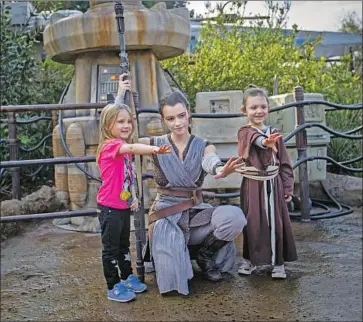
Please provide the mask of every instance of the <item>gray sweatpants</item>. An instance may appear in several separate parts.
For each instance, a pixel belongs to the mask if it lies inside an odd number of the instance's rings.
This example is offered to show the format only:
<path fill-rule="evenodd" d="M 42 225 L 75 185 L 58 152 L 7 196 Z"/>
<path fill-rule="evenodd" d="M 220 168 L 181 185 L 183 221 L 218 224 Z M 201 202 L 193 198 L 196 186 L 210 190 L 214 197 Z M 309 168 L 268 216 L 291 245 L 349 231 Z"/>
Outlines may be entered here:
<path fill-rule="evenodd" d="M 213 231 L 216 238 L 227 241 L 233 241 L 243 229 L 246 225 L 247 221 L 242 211 L 239 207 L 228 205 L 222 205 L 224 206 L 219 206 L 213 211 L 210 223 L 198 227 L 194 227 L 190 229 L 190 236 L 188 244 L 195 245 L 202 244 L 206 237 Z"/>
<path fill-rule="evenodd" d="M 219 239 L 232 242 L 225 245 L 224 249 L 220 251 L 216 259 L 217 266 L 225 266 L 221 269 L 224 271 L 229 271 L 233 264 L 235 257 L 235 247 L 233 241 L 243 229 L 246 225 L 247 221 L 241 209 L 235 206 L 224 205 L 222 206 L 216 207 L 212 214 L 211 221 L 207 224 L 197 227 L 192 227 L 190 230 L 189 245 L 197 245 L 202 244 L 208 235 L 212 232 Z M 145 262 L 145 266 L 146 272 L 152 272 L 154 269 L 152 262 Z M 225 265 L 221 265 L 227 256 L 231 259 Z"/>

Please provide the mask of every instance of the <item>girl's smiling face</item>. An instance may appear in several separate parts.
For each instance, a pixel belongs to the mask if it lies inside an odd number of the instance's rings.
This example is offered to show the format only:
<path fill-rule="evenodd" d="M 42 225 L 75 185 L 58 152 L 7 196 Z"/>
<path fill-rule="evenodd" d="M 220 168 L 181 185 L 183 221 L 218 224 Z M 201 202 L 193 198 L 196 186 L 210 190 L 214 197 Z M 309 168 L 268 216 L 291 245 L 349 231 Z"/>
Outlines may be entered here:
<path fill-rule="evenodd" d="M 131 117 L 129 113 L 125 110 L 120 110 L 112 127 L 111 132 L 112 136 L 116 138 L 120 138 L 124 140 L 128 140 L 131 135 L 133 130 L 133 125 Z"/>
<path fill-rule="evenodd" d="M 242 112 L 246 114 L 249 121 L 249 124 L 254 126 L 259 127 L 263 126 L 263 123 L 266 119 L 268 115 L 268 104 L 267 99 L 263 96 L 257 95 L 259 96 L 251 96 L 247 98 L 246 103 L 241 109 Z"/>

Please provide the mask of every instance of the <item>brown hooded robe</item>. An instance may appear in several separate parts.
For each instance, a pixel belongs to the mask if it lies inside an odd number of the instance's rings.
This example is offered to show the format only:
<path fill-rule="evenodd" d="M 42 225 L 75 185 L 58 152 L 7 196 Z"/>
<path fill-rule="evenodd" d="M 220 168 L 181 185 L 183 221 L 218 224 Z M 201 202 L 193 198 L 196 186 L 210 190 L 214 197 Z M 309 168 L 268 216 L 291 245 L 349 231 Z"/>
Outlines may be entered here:
<path fill-rule="evenodd" d="M 270 229 L 265 208 L 263 182 L 244 177 L 242 183 L 240 192 L 241 200 L 241 207 L 247 219 L 247 225 L 244 229 L 243 234 L 243 257 L 251 261 L 253 265 L 270 265 L 272 260 L 272 255 L 270 233 Z M 294 178 L 291 162 L 282 138 L 277 143 L 277 147 L 278 151 L 275 155 L 275 165 L 279 165 L 279 173 L 273 180 L 275 211 L 275 230 L 276 250 L 275 265 L 282 265 L 286 261 L 295 261 L 297 257 L 296 249 L 288 210 L 284 195 L 293 195 Z M 264 170 L 271 164 L 273 152 L 271 148 L 263 149 L 253 143 L 260 135 L 264 135 L 255 128 L 248 125 L 240 128 L 238 132 L 238 154 L 243 157 L 247 166 L 253 166 L 260 170 Z M 271 133 L 277 132 L 274 128 Z"/>

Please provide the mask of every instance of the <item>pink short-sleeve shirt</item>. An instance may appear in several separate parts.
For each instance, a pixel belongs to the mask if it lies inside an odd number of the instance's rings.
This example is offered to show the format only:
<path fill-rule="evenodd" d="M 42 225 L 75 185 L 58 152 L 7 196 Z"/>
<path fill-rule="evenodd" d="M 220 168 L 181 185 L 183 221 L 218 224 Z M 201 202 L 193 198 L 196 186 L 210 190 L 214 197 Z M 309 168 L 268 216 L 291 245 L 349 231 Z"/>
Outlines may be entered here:
<path fill-rule="evenodd" d="M 97 195 L 97 203 L 101 205 L 117 209 L 127 209 L 132 199 L 131 192 L 132 181 L 133 179 L 131 153 L 121 154 L 118 152 L 120 148 L 125 142 L 121 139 L 113 139 L 105 142 L 99 157 L 98 162 L 102 183 Z"/>

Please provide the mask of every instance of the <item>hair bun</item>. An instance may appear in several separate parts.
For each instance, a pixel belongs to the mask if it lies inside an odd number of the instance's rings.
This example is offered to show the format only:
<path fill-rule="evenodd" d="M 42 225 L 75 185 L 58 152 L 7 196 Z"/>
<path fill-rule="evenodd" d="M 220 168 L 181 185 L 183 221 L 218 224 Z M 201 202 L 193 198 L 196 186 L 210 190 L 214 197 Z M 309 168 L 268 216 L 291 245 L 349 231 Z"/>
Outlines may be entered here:
<path fill-rule="evenodd" d="M 245 89 L 246 90 L 252 88 L 257 88 L 259 87 L 253 84 L 249 84 Z"/>

